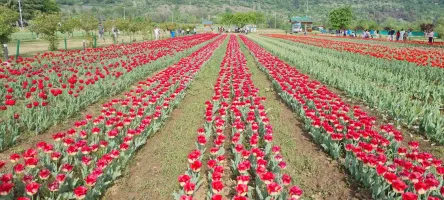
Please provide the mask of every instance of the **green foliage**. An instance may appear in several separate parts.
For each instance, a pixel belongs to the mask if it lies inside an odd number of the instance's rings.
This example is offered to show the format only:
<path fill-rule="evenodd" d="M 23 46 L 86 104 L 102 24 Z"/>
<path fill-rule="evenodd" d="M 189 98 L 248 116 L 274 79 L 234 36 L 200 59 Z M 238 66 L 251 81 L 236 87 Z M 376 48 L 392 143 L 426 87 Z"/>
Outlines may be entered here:
<path fill-rule="evenodd" d="M 35 17 L 41 13 L 56 13 L 60 11 L 59 5 L 57 4 L 55 0 L 23 0 L 21 1 L 22 13 L 23 19 L 28 20 L 29 20 Z M 17 12 L 19 7 L 18 5 L 18 1 L 16 0 L 0 0 L 0 5 L 3 5 L 13 10 L 17 10 Z"/>
<path fill-rule="evenodd" d="M 444 39 L 444 17 L 439 17 L 441 18 L 438 18 L 434 31 L 438 33 L 438 38 Z"/>
<path fill-rule="evenodd" d="M 345 7 L 344 7 L 332 10 L 329 14 L 329 23 L 332 28 L 337 29 L 342 29 L 349 28 L 353 18 L 353 12 L 351 7 L 349 6 Z M 351 27 L 354 28 L 356 27 Z"/>
<path fill-rule="evenodd" d="M 134 35 L 136 32 L 141 31 L 143 26 L 144 26 L 144 22 L 143 21 L 139 21 L 133 20 L 128 24 L 128 31 L 132 33 Z"/>
<path fill-rule="evenodd" d="M 118 30 L 123 31 L 127 31 L 129 30 L 130 22 L 128 19 L 119 18 L 115 20 L 115 25 Z"/>
<path fill-rule="evenodd" d="M 169 31 L 173 31 L 177 29 L 177 24 L 175 23 L 169 22 L 167 23 L 163 23 L 159 25 L 159 28 L 163 29 L 161 30 Z"/>
<path fill-rule="evenodd" d="M 91 14 L 82 14 L 80 18 L 80 21 L 79 28 L 85 31 L 85 36 L 88 41 L 88 46 L 92 47 L 93 45 L 94 36 L 93 35 L 91 32 L 92 31 L 98 29 L 99 22 L 97 18 Z"/>
<path fill-rule="evenodd" d="M 226 25 L 235 25 L 239 27 L 243 27 L 248 24 L 256 24 L 263 23 L 265 20 L 265 16 L 263 13 L 255 12 L 241 12 L 237 13 L 226 13 L 221 16 L 221 20 L 219 22 Z"/>
<path fill-rule="evenodd" d="M 8 42 L 12 33 L 16 32 L 17 28 L 13 27 L 12 25 L 16 22 L 18 17 L 18 13 L 11 10 L 5 7 L 1 6 L 0 7 L 0 43 L 3 44 Z"/>
<path fill-rule="evenodd" d="M 57 30 L 58 31 L 62 30 L 60 25 L 61 20 L 61 16 L 58 14 L 40 14 L 34 19 L 33 24 L 33 30 L 37 33 L 43 34 L 43 38 L 49 41 L 49 49 L 50 51 L 57 50 L 58 46 Z"/>
<path fill-rule="evenodd" d="M 65 33 L 72 34 L 76 28 L 80 26 L 80 20 L 77 18 L 65 18 L 64 20 L 63 18 L 61 29 L 60 31 L 63 33 Z"/>

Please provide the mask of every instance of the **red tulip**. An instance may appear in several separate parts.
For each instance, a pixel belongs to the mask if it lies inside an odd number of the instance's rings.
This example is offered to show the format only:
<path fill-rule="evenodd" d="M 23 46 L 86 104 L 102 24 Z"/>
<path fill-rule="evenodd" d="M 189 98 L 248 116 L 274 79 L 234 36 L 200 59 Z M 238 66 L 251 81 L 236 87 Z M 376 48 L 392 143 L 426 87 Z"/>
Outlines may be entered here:
<path fill-rule="evenodd" d="M 408 193 L 404 193 L 402 196 L 402 200 L 417 200 L 418 198 L 419 197 L 415 194 L 411 192 L 406 192 Z"/>
<path fill-rule="evenodd" d="M 282 190 L 282 187 L 278 184 L 273 182 L 273 183 L 268 184 L 267 187 L 268 194 L 272 195 L 270 196 L 275 196 L 280 194 Z"/>
<path fill-rule="evenodd" d="M 80 186 L 76 188 L 75 188 L 73 192 L 74 192 L 76 199 L 84 199 L 88 191 L 88 188 L 84 186 Z"/>
<path fill-rule="evenodd" d="M 0 184 L 0 196 L 5 196 L 9 194 L 12 190 L 14 188 L 14 184 L 12 183 L 4 182 Z"/>
<path fill-rule="evenodd" d="M 201 168 L 202 165 L 201 161 L 197 160 L 195 161 L 194 162 L 190 164 L 190 169 L 195 172 L 199 172 Z"/>
<path fill-rule="evenodd" d="M 246 196 L 246 195 L 248 192 L 248 186 L 244 184 L 238 184 L 236 187 L 236 189 L 237 195 L 242 196 Z"/>
<path fill-rule="evenodd" d="M 58 181 L 53 181 L 53 182 L 48 184 L 48 186 L 47 186 L 49 191 L 53 192 L 57 192 L 58 191 L 60 186 Z"/>
<path fill-rule="evenodd" d="M 19 163 L 20 164 L 16 164 L 14 167 L 14 171 L 16 174 L 20 174 L 23 173 L 24 169 L 24 165 L 23 165 Z"/>
<path fill-rule="evenodd" d="M 291 177 L 289 175 L 285 174 L 283 174 L 282 177 L 282 181 L 284 186 L 286 186 L 290 184 L 291 182 Z"/>
<path fill-rule="evenodd" d="M 423 195 L 421 194 L 425 194 L 428 189 L 426 184 L 423 182 L 421 181 L 416 183 L 415 182 L 414 187 L 418 194 Z"/>
<path fill-rule="evenodd" d="M 16 102 L 16 101 L 12 99 L 9 99 L 5 100 L 5 105 L 12 106 L 14 106 Z"/>
<path fill-rule="evenodd" d="M 289 193 L 292 198 L 298 199 L 302 196 L 303 192 L 299 187 L 295 186 L 294 186 L 290 188 Z"/>
<path fill-rule="evenodd" d="M 260 177 L 263 182 L 267 185 L 273 182 L 274 178 L 274 174 L 271 172 L 267 172 L 262 174 L 261 173 Z"/>
<path fill-rule="evenodd" d="M 93 174 L 88 175 L 85 179 L 85 181 L 86 185 L 91 187 L 94 186 L 97 180 L 97 176 Z"/>
<path fill-rule="evenodd" d="M 56 177 L 56 179 L 59 184 L 63 184 L 66 178 L 66 175 L 64 174 L 58 174 Z"/>
<path fill-rule="evenodd" d="M 25 159 L 25 163 L 26 167 L 33 168 L 35 168 L 38 163 L 38 159 L 36 158 L 27 158 L 29 159 Z"/>
<path fill-rule="evenodd" d="M 34 182 L 31 182 L 27 184 L 25 188 L 26 189 L 26 193 L 30 196 L 32 196 L 38 192 L 40 185 L 38 183 Z"/>
<path fill-rule="evenodd" d="M 191 178 L 189 177 L 191 176 L 184 174 L 186 175 L 180 175 L 178 178 L 179 183 L 182 188 L 185 184 L 189 182 Z"/>
<path fill-rule="evenodd" d="M 212 200 L 223 200 L 223 199 L 222 195 L 218 194 L 214 194 L 211 199 Z"/>
<path fill-rule="evenodd" d="M 218 194 L 223 190 L 224 186 L 222 182 L 220 181 L 215 181 L 213 182 L 212 183 L 212 192 L 216 194 Z"/>
<path fill-rule="evenodd" d="M 0 169 L 2 169 L 6 163 L 6 161 L 0 160 Z"/>
<path fill-rule="evenodd" d="M 48 179 L 50 175 L 50 171 L 47 169 L 41 169 L 39 173 L 39 175 L 40 179 L 44 180 Z"/>
<path fill-rule="evenodd" d="M 187 195 L 192 195 L 194 192 L 195 188 L 195 184 L 190 182 L 187 182 L 183 187 L 184 190 Z"/>

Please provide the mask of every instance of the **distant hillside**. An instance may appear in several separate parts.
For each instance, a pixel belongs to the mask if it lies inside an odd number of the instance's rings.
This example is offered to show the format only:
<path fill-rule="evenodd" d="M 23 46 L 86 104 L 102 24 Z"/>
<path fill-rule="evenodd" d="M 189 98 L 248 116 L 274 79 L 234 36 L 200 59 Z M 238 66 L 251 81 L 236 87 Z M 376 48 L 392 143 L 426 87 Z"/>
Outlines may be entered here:
<path fill-rule="evenodd" d="M 443 15 L 444 11 L 444 0 L 342 0 L 312 0 L 308 1 L 302 0 L 57 0 L 64 10 L 73 12 L 77 12 L 81 9 L 90 9 L 94 8 L 94 11 L 109 17 L 114 17 L 123 16 L 123 7 L 125 7 L 125 15 L 140 15 L 147 14 L 159 18 L 159 20 L 171 18 L 171 11 L 179 17 L 177 20 L 190 20 L 181 18 L 191 18 L 195 20 L 204 17 L 212 16 L 222 12 L 247 11 L 255 10 L 265 12 L 272 16 L 276 13 L 279 18 L 287 18 L 295 15 L 304 16 L 307 10 L 309 16 L 321 23 L 326 20 L 327 14 L 331 9 L 346 5 L 351 5 L 357 18 L 369 18 L 381 22 L 390 17 L 407 21 L 413 21 L 421 19 L 433 19 Z"/>

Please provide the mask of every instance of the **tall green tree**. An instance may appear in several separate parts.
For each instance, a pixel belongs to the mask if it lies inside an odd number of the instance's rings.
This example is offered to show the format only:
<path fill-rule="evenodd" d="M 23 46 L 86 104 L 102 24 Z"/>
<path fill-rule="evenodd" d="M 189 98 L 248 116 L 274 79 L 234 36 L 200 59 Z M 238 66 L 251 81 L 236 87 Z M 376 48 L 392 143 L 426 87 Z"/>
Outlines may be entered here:
<path fill-rule="evenodd" d="M 33 30 L 37 33 L 43 34 L 43 38 L 49 41 L 49 50 L 52 51 L 57 50 L 59 42 L 58 41 L 57 32 L 61 30 L 61 16 L 58 14 L 39 14 L 33 21 Z"/>
<path fill-rule="evenodd" d="M 18 17 L 18 13 L 10 9 L 3 6 L 0 6 L 0 43 L 3 44 L 7 43 L 10 40 L 10 36 L 18 29 L 13 26 L 13 24 L 17 21 Z"/>
<path fill-rule="evenodd" d="M 434 31 L 438 33 L 438 37 L 442 39 L 444 38 L 444 17 L 441 17 L 437 19 L 436 25 Z"/>
<path fill-rule="evenodd" d="M 78 18 L 71 18 L 65 17 L 67 18 L 62 18 L 61 32 L 67 33 L 68 37 L 72 37 L 74 32 L 75 28 L 80 26 L 80 19 Z"/>
<path fill-rule="evenodd" d="M 58 4 L 57 4 L 55 0 L 23 0 L 21 1 L 22 13 L 23 19 L 28 20 L 32 19 L 33 18 L 41 13 L 55 13 L 60 12 L 60 8 Z M 2 5 L 14 10 L 18 11 L 18 1 L 16 0 L 0 0 L 0 5 Z"/>
<path fill-rule="evenodd" d="M 79 27 L 80 29 L 85 31 L 85 37 L 88 41 L 88 46 L 92 47 L 93 45 L 94 35 L 92 32 L 93 30 L 97 30 L 99 25 L 99 21 L 98 20 L 95 16 L 91 14 L 85 13 L 86 14 L 82 14 L 79 20 L 80 22 Z"/>
<path fill-rule="evenodd" d="M 226 13 L 221 16 L 219 22 L 226 25 L 235 25 L 239 27 L 243 27 L 248 24 L 257 24 L 262 23 L 265 21 L 265 17 L 263 13 L 253 12 L 240 12 L 238 13 Z"/>
<path fill-rule="evenodd" d="M 344 7 L 332 10 L 329 14 L 329 23 L 332 28 L 337 29 L 343 29 L 348 28 L 352 21 L 353 17 L 353 12 L 351 7 L 349 6 L 345 6 L 347 7 Z"/>

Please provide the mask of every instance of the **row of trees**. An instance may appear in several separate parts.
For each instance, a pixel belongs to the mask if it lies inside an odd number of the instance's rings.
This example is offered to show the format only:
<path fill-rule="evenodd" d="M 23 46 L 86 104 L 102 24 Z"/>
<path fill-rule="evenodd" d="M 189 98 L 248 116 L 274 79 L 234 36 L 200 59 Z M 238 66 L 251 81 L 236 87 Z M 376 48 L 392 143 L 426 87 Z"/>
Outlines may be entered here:
<path fill-rule="evenodd" d="M 243 13 L 226 13 L 222 15 L 219 21 L 219 23 L 226 25 L 235 25 L 240 28 L 241 28 L 248 24 L 260 24 L 265 22 L 265 16 L 263 13 L 257 12 L 245 12 Z"/>
<path fill-rule="evenodd" d="M 328 16 L 329 20 L 327 26 L 328 27 L 334 29 L 344 29 L 367 30 L 367 29 L 374 30 L 387 30 L 394 29 L 398 30 L 403 29 L 411 29 L 415 31 L 428 31 L 433 30 L 438 33 L 439 37 L 444 37 L 444 17 L 441 17 L 434 23 L 427 21 L 422 21 L 410 22 L 397 20 L 393 18 L 387 18 L 384 22 L 380 23 L 370 19 L 364 19 L 356 20 L 354 17 L 352 8 L 349 6 L 340 8 L 331 11 Z"/>
<path fill-rule="evenodd" d="M 84 13 L 78 17 L 72 17 L 64 16 L 59 13 L 44 13 L 38 12 L 34 18 L 29 23 L 28 30 L 42 35 L 42 38 L 49 41 L 49 50 L 58 50 L 59 40 L 58 33 L 67 34 L 68 37 L 72 36 L 75 30 L 83 30 L 89 46 L 93 46 L 93 41 L 96 34 L 99 30 L 99 24 L 102 25 L 104 32 L 110 32 L 114 29 L 132 34 L 141 33 L 145 40 L 153 33 L 154 26 L 158 26 L 161 30 L 170 31 L 178 29 L 192 29 L 196 26 L 191 24 L 163 23 L 157 24 L 152 22 L 149 17 L 124 18 L 118 18 L 114 20 L 100 20 L 91 13 Z M 19 29 L 12 25 L 17 21 L 18 13 L 6 7 L 0 6 L 0 42 L 3 44 L 9 42 L 11 35 Z"/>
<path fill-rule="evenodd" d="M 60 12 L 60 8 L 58 4 L 57 4 L 55 0 L 22 0 L 21 2 L 22 14 L 23 18 L 25 21 L 30 20 L 39 15 L 39 13 L 55 13 Z M 18 11 L 19 9 L 18 1 L 16 0 L 0 0 L 0 5 L 15 11 Z"/>

